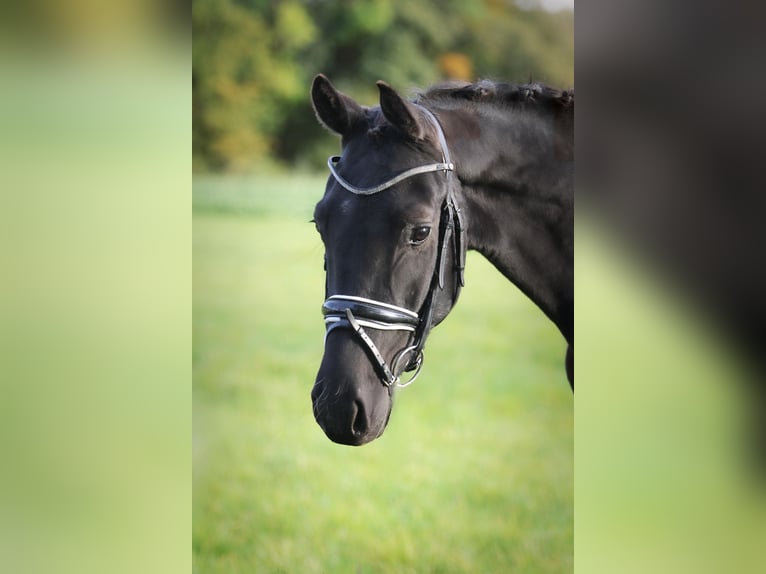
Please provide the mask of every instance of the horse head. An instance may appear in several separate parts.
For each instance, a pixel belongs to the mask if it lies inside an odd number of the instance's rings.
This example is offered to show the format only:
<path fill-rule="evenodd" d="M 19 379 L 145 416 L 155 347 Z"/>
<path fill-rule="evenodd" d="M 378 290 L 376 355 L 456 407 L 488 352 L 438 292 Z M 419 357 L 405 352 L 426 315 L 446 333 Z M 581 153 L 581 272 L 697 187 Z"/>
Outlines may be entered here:
<path fill-rule="evenodd" d="M 430 329 L 445 318 L 453 306 L 461 289 L 465 252 L 462 221 L 458 204 L 459 184 L 439 120 L 428 110 L 404 99 L 388 85 L 379 81 L 380 106 L 364 107 L 335 89 L 325 76 L 315 77 L 311 92 L 313 107 L 321 124 L 341 137 L 342 155 L 329 159 L 330 174 L 323 197 L 315 207 L 314 220 L 325 247 L 326 299 L 322 308 L 326 324 L 324 355 L 311 393 L 315 418 L 330 439 L 341 444 L 362 445 L 382 435 L 390 416 L 395 387 L 404 385 L 404 371 L 419 372 L 423 359 L 423 348 Z"/>

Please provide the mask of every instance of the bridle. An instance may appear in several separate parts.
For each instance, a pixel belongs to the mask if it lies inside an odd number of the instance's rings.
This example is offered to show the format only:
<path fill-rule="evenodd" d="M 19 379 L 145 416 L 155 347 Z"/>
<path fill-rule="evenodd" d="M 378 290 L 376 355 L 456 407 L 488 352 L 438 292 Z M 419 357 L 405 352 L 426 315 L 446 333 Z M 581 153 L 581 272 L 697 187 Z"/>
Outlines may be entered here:
<path fill-rule="evenodd" d="M 418 312 L 384 302 L 352 295 L 334 295 L 327 297 L 322 307 L 326 325 L 326 338 L 335 328 L 349 328 L 354 331 L 366 347 L 377 369 L 381 382 L 392 390 L 394 386 L 403 387 L 409 385 L 419 376 L 423 363 L 423 351 L 427 337 L 430 332 L 438 297 L 444 290 L 445 270 L 449 247 L 453 248 L 454 260 L 455 287 L 451 297 L 451 306 L 455 304 L 464 281 L 465 255 L 466 251 L 465 232 L 461 211 L 456 200 L 454 177 L 455 167 L 451 160 L 444 132 L 436 117 L 424 107 L 418 106 L 433 125 L 437 133 L 443 161 L 411 168 L 374 187 L 366 188 L 356 187 L 340 176 L 336 169 L 341 156 L 333 156 L 328 159 L 328 167 L 335 180 L 348 191 L 357 195 L 368 196 L 385 190 L 410 177 L 431 172 L 444 172 L 446 179 L 446 195 L 442 204 L 436 262 L 429 291 Z M 377 347 L 366 332 L 364 328 L 391 331 L 403 331 L 411 333 L 408 344 L 397 353 L 389 366 Z M 416 371 L 406 383 L 401 382 L 398 373 Z"/>

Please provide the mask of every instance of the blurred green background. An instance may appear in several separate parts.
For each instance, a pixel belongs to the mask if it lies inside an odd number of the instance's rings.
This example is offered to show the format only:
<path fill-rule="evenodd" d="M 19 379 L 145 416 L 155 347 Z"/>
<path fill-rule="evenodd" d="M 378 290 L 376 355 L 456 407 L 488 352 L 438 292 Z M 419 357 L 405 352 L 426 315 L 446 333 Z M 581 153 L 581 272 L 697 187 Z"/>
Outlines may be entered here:
<path fill-rule="evenodd" d="M 548 12 L 537 5 L 489 0 L 430 2 L 419 0 L 373 0 L 332 2 L 200 0 L 193 3 L 193 202 L 194 441 L 193 568 L 199 574 L 246 572 L 570 572 L 573 568 L 573 401 L 563 367 L 565 342 L 540 311 L 478 254 L 468 257 L 467 286 L 455 311 L 429 338 L 424 373 L 415 385 L 398 392 L 389 427 L 379 440 L 357 449 L 330 442 L 313 420 L 310 392 L 322 355 L 324 327 L 319 309 L 323 297 L 322 244 L 309 219 L 325 185 L 324 161 L 339 149 L 339 140 L 318 126 L 307 95 L 313 75 L 325 72 L 339 88 L 368 106 L 377 104 L 376 80 L 384 79 L 406 94 L 442 80 L 490 78 L 524 82 L 532 79 L 567 88 L 573 84 L 573 12 Z"/>
<path fill-rule="evenodd" d="M 384 80 L 403 92 L 447 79 L 468 80 L 483 78 L 522 82 L 532 79 L 563 88 L 574 86 L 573 10 L 546 11 L 533 1 L 485 0 L 375 0 L 335 1 L 195 0 L 193 4 L 193 154 L 195 171 L 254 171 L 270 167 L 318 169 L 335 149 L 335 141 L 317 125 L 308 100 L 310 81 L 318 73 L 324 73 L 341 89 L 369 106 L 377 102 L 376 80 Z"/>
<path fill-rule="evenodd" d="M 314 421 L 309 393 L 322 356 L 324 326 L 318 309 L 323 298 L 322 244 L 308 220 L 324 176 L 227 179 L 195 178 L 194 243 L 194 566 L 196 572 L 571 572 L 573 565 L 573 400 L 563 368 L 565 341 L 539 310 L 482 258 L 471 252 L 468 262 L 467 285 L 455 310 L 429 338 L 423 374 L 413 386 L 398 391 L 390 424 L 381 438 L 358 449 L 331 443 Z"/>

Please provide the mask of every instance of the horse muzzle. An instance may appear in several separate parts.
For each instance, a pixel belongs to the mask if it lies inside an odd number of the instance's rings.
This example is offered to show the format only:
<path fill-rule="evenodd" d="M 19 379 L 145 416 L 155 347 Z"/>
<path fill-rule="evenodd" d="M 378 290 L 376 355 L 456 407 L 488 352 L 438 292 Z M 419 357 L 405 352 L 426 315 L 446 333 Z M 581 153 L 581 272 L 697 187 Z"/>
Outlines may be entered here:
<path fill-rule="evenodd" d="M 315 419 L 330 440 L 336 443 L 353 446 L 361 446 L 379 437 L 383 432 L 387 424 L 391 410 L 390 399 L 384 397 L 383 402 L 388 404 L 382 407 L 363 397 L 360 393 L 350 392 L 334 395 L 324 380 L 318 378 L 311 393 Z"/>
<path fill-rule="evenodd" d="M 334 329 L 326 338 L 324 355 L 311 393 L 314 417 L 329 439 L 336 443 L 356 446 L 368 443 L 382 434 L 388 422 L 392 406 L 392 389 L 380 383 L 379 377 L 356 335 L 350 329 Z"/>

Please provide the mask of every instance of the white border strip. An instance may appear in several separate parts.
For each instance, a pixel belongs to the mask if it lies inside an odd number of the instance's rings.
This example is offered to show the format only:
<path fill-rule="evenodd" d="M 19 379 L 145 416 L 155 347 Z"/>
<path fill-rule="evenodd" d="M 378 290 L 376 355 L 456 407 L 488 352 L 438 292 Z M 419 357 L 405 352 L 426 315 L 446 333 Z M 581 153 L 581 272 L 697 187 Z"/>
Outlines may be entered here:
<path fill-rule="evenodd" d="M 383 323 L 375 321 L 357 318 L 356 321 L 364 327 L 380 330 L 401 331 L 415 332 L 415 327 L 410 325 L 398 323 Z M 343 317 L 337 316 L 329 316 L 325 318 L 325 323 L 329 324 L 347 320 Z"/>
<path fill-rule="evenodd" d="M 328 300 L 336 299 L 357 301 L 363 303 L 367 303 L 387 308 L 410 315 L 414 319 L 419 319 L 418 314 L 405 308 L 386 303 L 357 296 L 337 295 L 333 295 L 328 298 Z"/>

